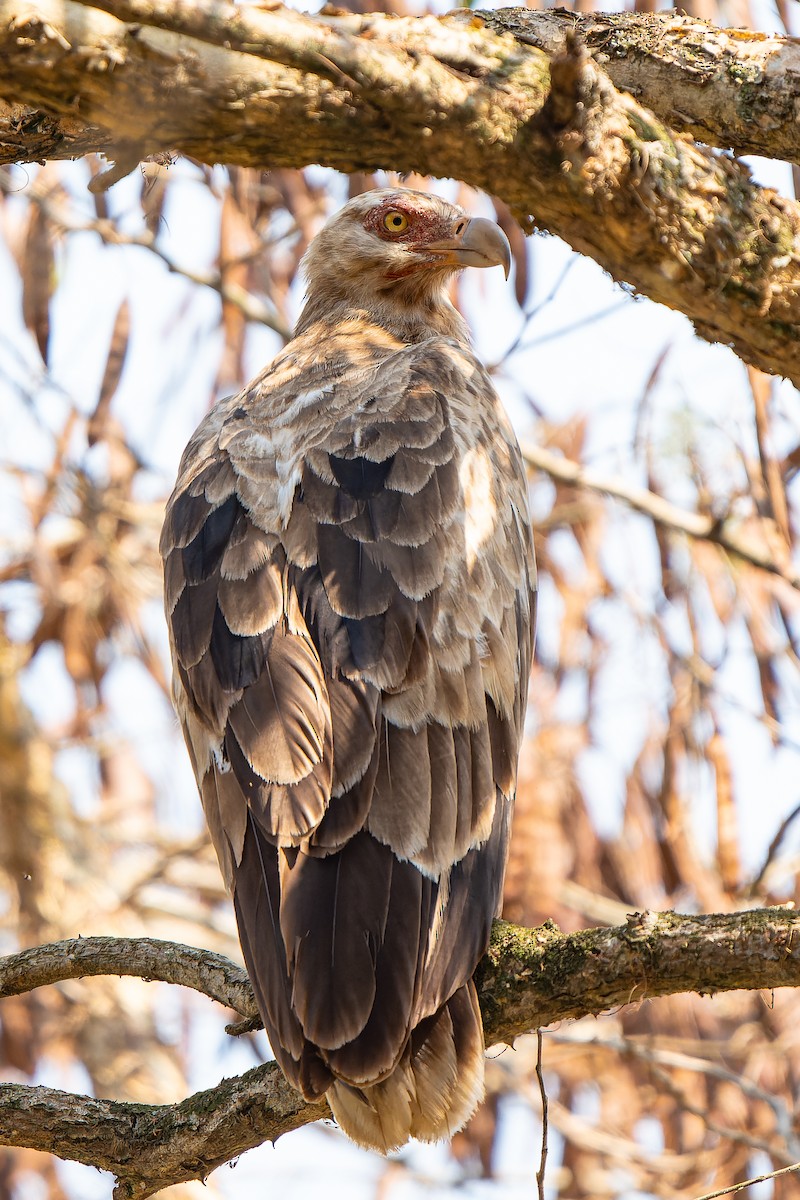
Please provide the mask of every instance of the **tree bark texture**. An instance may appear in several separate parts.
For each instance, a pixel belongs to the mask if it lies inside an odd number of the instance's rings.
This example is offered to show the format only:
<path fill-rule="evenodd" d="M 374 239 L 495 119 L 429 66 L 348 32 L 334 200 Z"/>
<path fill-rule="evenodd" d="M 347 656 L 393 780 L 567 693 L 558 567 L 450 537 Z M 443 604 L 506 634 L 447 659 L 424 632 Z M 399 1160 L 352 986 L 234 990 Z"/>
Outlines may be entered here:
<path fill-rule="evenodd" d="M 775 908 L 705 916 L 646 913 L 631 914 L 625 925 L 564 935 L 551 923 L 529 930 L 496 921 L 491 944 L 477 977 L 487 1044 L 509 1041 L 534 1028 L 680 992 L 712 993 L 740 988 L 761 989 L 800 985 L 800 914 Z M 173 1105 L 151 1106 L 77 1096 L 49 1088 L 0 1084 L 0 1144 L 38 1148 L 112 1172 L 117 1177 L 117 1200 L 142 1199 L 173 1183 L 207 1176 L 212 1169 L 266 1140 L 330 1114 L 324 1105 L 309 1105 L 285 1081 L 272 1062 Z M 218 954 L 153 939 L 85 938 L 33 948 L 0 960 L 0 999 L 63 980 L 101 974 L 130 975 L 189 986 L 238 1011 L 254 1027 L 255 1004 L 244 971 Z"/>
<path fill-rule="evenodd" d="M 753 184 L 744 165 L 688 140 L 614 86 L 585 50 L 569 37 L 555 59 L 531 45 L 530 21 L 504 13 L 516 34 L 494 32 L 477 13 L 415 18 L 330 13 L 314 18 L 281 8 L 200 7 L 163 0 L 28 0 L 28 4 L 0 0 L 0 98 L 39 109 L 85 146 L 75 120 L 104 131 L 97 146 L 118 159 L 109 183 L 147 156 L 176 150 L 202 160 L 268 168 L 320 163 L 350 172 L 384 168 L 460 178 L 504 199 L 524 228 L 547 228 L 650 298 L 687 313 L 702 337 L 730 345 L 748 362 L 800 384 L 800 206 Z M 736 37 L 707 27 L 707 43 L 730 57 Z M 782 78 L 788 89 L 796 75 L 787 41 Z M 758 34 L 741 39 L 748 51 L 732 58 L 747 65 Z M 643 18 L 644 28 L 670 32 L 655 16 Z M 22 158 L 18 129 L 6 154 Z M 15 110 L 17 125 L 35 122 L 26 110 Z M 46 130 L 32 139 L 41 154 Z M 713 121 L 708 112 L 688 128 Z M 781 121 L 797 138 L 797 123 Z M 726 90 L 715 77 L 707 88 Z M 607 66 L 619 60 L 606 48 Z"/>
<path fill-rule="evenodd" d="M 511 33 L 518 41 L 537 47 L 552 57 L 564 54 L 569 37 L 577 35 L 617 88 L 630 93 L 676 130 L 721 149 L 791 161 L 800 161 L 800 45 L 796 39 L 740 29 L 720 29 L 704 21 L 675 12 L 651 13 L 626 12 L 578 14 L 561 10 L 535 11 L 521 8 L 482 12 L 488 26 L 498 32 Z"/>

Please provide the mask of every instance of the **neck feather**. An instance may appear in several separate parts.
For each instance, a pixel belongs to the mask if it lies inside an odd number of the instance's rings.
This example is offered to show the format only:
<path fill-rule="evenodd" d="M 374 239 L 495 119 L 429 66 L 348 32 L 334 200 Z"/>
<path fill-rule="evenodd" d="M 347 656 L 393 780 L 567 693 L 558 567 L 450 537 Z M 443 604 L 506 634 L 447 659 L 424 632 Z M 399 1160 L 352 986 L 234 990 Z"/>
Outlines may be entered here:
<path fill-rule="evenodd" d="M 375 294 L 350 294 L 354 289 L 341 289 L 327 280 L 325 288 L 311 288 L 295 329 L 295 336 L 302 334 L 318 322 L 335 325 L 356 318 L 381 327 L 405 343 L 416 343 L 437 335 L 469 343 L 469 332 L 465 322 L 447 297 L 443 287 L 432 293 L 409 289 L 405 291 L 397 287 Z"/>

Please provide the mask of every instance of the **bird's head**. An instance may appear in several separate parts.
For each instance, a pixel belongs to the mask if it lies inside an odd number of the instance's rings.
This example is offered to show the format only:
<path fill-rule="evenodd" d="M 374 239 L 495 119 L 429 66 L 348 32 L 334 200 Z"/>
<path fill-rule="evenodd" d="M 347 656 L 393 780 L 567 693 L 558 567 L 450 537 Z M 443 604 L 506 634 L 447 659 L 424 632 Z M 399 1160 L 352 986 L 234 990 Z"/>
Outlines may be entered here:
<path fill-rule="evenodd" d="M 451 274 L 467 266 L 487 267 L 502 265 L 508 278 L 511 256 L 508 240 L 496 224 L 483 218 L 472 218 L 460 208 L 434 195 L 406 189 L 391 188 L 367 192 L 352 199 L 329 220 L 311 244 L 303 262 L 308 285 L 308 316 L 313 318 L 320 302 L 370 312 L 381 323 L 391 327 L 401 326 L 415 313 L 425 309 L 428 318 L 438 307 L 451 319 L 452 310 L 445 291 Z"/>

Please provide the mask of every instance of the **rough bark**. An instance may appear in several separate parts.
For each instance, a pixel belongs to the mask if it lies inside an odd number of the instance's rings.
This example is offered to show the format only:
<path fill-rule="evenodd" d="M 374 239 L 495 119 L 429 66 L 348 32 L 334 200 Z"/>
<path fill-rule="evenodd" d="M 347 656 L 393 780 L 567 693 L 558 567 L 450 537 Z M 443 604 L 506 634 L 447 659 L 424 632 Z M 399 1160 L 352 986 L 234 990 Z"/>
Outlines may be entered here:
<path fill-rule="evenodd" d="M 704 994 L 741 988 L 756 989 L 800 985 L 800 914 L 778 908 L 708 916 L 644 913 L 632 914 L 625 925 L 564 935 L 551 923 L 531 931 L 497 921 L 489 950 L 478 971 L 478 985 L 487 1043 L 512 1040 L 530 1029 L 688 990 Z M 306 1104 L 271 1062 L 172 1106 L 150 1106 L 77 1096 L 47 1088 L 0 1084 L 0 1144 L 34 1147 L 110 1171 L 117 1177 L 117 1200 L 140 1200 L 175 1182 L 207 1176 L 212 1169 L 262 1142 L 329 1114 L 324 1106 Z M 86 938 L 35 948 L 0 960 L 0 999 L 62 980 L 100 974 L 131 975 L 190 986 L 239 1011 L 252 1027 L 255 1004 L 243 970 L 214 953 L 150 939 Z"/>
<path fill-rule="evenodd" d="M 742 29 L 720 29 L 710 23 L 672 11 L 657 13 L 634 12 L 577 14 L 560 10 L 536 12 L 519 7 L 481 13 L 490 28 L 545 51 L 551 57 L 563 54 L 569 37 L 577 35 L 617 88 L 632 94 L 673 128 L 715 147 L 791 161 L 800 160 L 800 132 L 798 98 L 800 91 L 800 45 L 796 39 Z"/>
<path fill-rule="evenodd" d="M 314 18 L 282 9 L 201 8 L 158 0 L 31 0 L 27 6 L 0 0 L 0 96 L 42 109 L 52 116 L 99 126 L 114 137 L 118 177 L 144 156 L 176 149 L 200 159 L 264 167 L 321 163 L 347 171 L 387 168 L 458 177 L 504 199 L 525 228 L 549 228 L 645 295 L 686 313 L 704 338 L 729 344 L 749 363 L 800 382 L 800 207 L 753 185 L 744 166 L 679 137 L 654 115 L 614 89 L 607 77 L 572 41 L 558 59 L 487 28 L 483 19 L 468 13 L 422 18 L 340 15 Z"/>

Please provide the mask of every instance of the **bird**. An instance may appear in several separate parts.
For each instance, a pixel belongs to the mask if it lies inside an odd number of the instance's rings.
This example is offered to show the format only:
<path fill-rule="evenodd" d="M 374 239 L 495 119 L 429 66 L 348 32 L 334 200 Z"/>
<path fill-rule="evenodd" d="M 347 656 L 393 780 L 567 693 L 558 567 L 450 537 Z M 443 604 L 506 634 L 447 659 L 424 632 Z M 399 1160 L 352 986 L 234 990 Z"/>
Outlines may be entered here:
<path fill-rule="evenodd" d="M 161 535 L 175 705 L 225 883 L 232 895 L 242 952 L 273 1053 L 287 1080 L 309 1101 L 326 1100 L 339 1126 L 356 1144 L 386 1153 L 415 1139 L 434 1142 L 451 1137 L 471 1116 L 483 1095 L 484 1038 L 474 976 L 500 908 L 534 637 L 536 578 L 525 469 L 513 430 L 448 291 L 453 275 L 467 267 L 510 269 L 510 247 L 501 229 L 434 194 L 386 187 L 354 196 L 319 230 L 303 258 L 307 295 L 292 338 L 251 384 L 209 410 L 185 448 Z"/>

